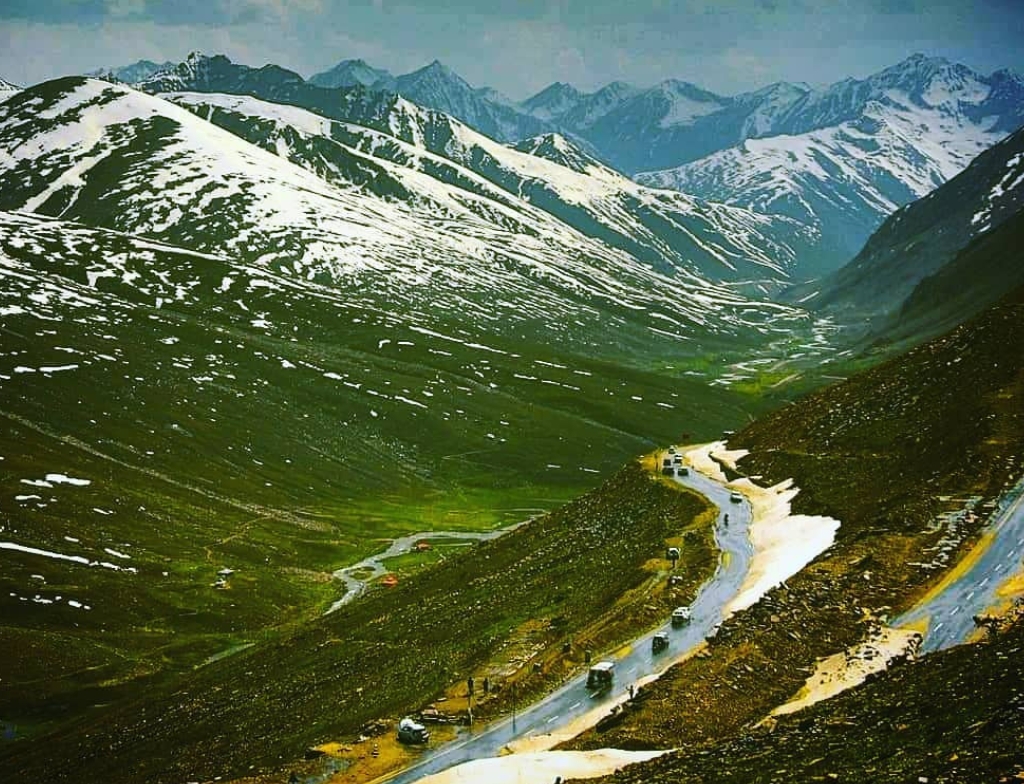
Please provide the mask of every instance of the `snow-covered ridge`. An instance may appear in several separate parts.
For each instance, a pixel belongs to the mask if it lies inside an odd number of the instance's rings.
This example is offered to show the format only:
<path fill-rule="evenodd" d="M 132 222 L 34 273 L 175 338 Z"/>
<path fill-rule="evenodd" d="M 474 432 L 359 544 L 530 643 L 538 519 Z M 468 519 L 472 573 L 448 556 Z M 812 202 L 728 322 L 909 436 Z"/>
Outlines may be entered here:
<path fill-rule="evenodd" d="M 8 99 L 21 91 L 21 88 L 0 78 L 0 102 Z"/>
<path fill-rule="evenodd" d="M 0 182 L 9 206 L 86 222 L 94 221 L 201 252 L 230 255 L 287 275 L 354 290 L 370 287 L 388 290 L 393 302 L 428 302 L 433 309 L 491 320 L 495 298 L 517 303 L 504 324 L 509 329 L 516 320 L 547 320 L 552 313 L 591 318 L 595 307 L 622 309 L 649 323 L 652 330 L 682 338 L 692 328 L 722 332 L 764 327 L 779 316 L 800 318 L 797 311 L 752 301 L 687 269 L 662 270 L 578 231 L 520 195 L 513 196 L 466 166 L 449 182 L 430 175 L 430 170 L 486 155 L 506 174 L 540 183 L 567 203 L 597 208 L 624 188 L 646 203 L 663 202 L 701 215 L 701 209 L 686 197 L 647 191 L 611 171 L 582 175 L 554 163 L 507 148 L 452 121 L 444 159 L 390 136 L 249 98 L 193 96 L 208 103 L 200 115 L 231 105 L 246 116 L 280 124 L 271 150 L 259 148 L 181 106 L 122 86 L 87 80 L 65 80 L 23 100 L 0 105 Z M 730 250 L 711 238 L 692 243 L 726 259 L 750 242 L 750 229 L 771 222 L 728 208 L 707 209 L 736 220 L 738 238 Z M 404 198 L 387 197 L 344 178 L 354 165 L 371 178 L 390 177 L 407 191 Z M 128 148 L 143 145 L 149 154 L 123 159 L 123 173 L 116 183 L 95 178 L 98 163 L 119 160 Z M 421 129 L 424 110 L 399 100 L 395 117 Z M 628 230 L 637 223 L 612 201 L 603 218 Z M 314 163 L 325 155 L 339 163 L 333 176 L 321 176 Z M 400 165 L 375 155 L 387 146 L 403 161 Z M 21 178 L 27 161 L 37 176 Z M 337 139 L 368 145 L 365 151 Z"/>
<path fill-rule="evenodd" d="M 395 99 L 381 131 L 334 121 L 332 125 L 318 115 L 250 98 L 202 93 L 170 95 L 204 117 L 208 106 L 220 107 L 244 116 L 270 118 L 312 134 L 329 135 L 349 147 L 453 183 L 473 183 L 473 190 L 514 209 L 536 216 L 539 209 L 592 235 L 595 223 L 623 238 L 618 242 L 641 246 L 688 276 L 696 272 L 709 278 L 748 275 L 761 266 L 760 274 L 787 276 L 801 249 L 813 246 L 816 236 L 797 223 L 764 218 L 749 211 L 700 202 L 677 192 L 655 191 L 640 186 L 592 158 L 563 137 L 551 134 L 523 142 L 513 149 L 492 140 L 450 117 L 426 110 L 402 98 Z M 651 227 L 649 215 L 658 216 L 656 229 Z"/>

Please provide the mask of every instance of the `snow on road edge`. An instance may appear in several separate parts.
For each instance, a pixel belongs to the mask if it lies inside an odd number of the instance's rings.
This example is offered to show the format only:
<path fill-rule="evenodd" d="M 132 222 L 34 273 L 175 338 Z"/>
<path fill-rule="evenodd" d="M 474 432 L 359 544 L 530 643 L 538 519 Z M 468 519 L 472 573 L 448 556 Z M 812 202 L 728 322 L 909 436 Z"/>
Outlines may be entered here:
<path fill-rule="evenodd" d="M 667 752 L 661 751 L 626 751 L 610 749 L 583 752 L 575 751 L 555 751 L 530 754 L 516 754 L 500 757 L 474 760 L 422 779 L 420 784 L 460 784 L 464 782 L 486 782 L 490 784 L 520 784 L 524 782 L 550 781 L 559 776 L 563 779 L 593 778 L 607 775 L 626 765 L 649 760 Z"/>
<path fill-rule="evenodd" d="M 840 522 L 828 516 L 791 515 L 791 501 L 799 492 L 790 479 L 768 488 L 762 488 L 746 477 L 728 482 L 721 465 L 735 468 L 736 462 L 747 453 L 743 450 L 727 450 L 725 442 L 719 441 L 697 447 L 685 453 L 685 460 L 695 470 L 743 494 L 751 505 L 752 515 L 749 536 L 754 550 L 749 570 L 738 594 L 725 608 L 724 618 L 751 606 L 771 589 L 797 573 L 834 543 Z"/>

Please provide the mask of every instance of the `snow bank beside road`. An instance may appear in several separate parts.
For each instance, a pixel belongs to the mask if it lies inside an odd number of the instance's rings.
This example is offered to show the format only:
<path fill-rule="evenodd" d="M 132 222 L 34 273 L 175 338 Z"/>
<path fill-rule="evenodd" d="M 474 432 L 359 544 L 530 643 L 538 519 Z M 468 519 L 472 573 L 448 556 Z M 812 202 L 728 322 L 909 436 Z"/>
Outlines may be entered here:
<path fill-rule="evenodd" d="M 591 751 L 561 751 L 511 755 L 470 761 L 420 780 L 419 784 L 457 784 L 483 782 L 490 784 L 519 784 L 554 781 L 559 776 L 564 780 L 590 778 L 608 775 L 626 765 L 651 759 L 667 752 L 661 751 L 626 751 L 610 749 Z"/>
<path fill-rule="evenodd" d="M 799 492 L 790 479 L 770 488 L 761 488 L 746 479 L 733 481 L 730 486 L 744 494 L 752 506 L 752 521 L 749 534 L 754 550 L 749 572 L 738 595 L 726 608 L 726 614 L 733 613 L 751 606 L 770 590 L 795 574 L 834 543 L 835 533 L 841 525 L 837 519 L 821 516 L 792 515 L 790 501 Z"/>
<path fill-rule="evenodd" d="M 750 504 L 752 513 L 749 536 L 754 551 L 748 573 L 738 594 L 725 608 L 726 617 L 755 603 L 770 590 L 798 572 L 833 543 L 840 524 L 838 520 L 822 516 L 791 515 L 791 501 L 799 492 L 790 479 L 769 488 L 762 488 L 745 478 L 728 482 L 721 466 L 735 467 L 737 461 L 747 453 L 742 450 L 727 450 L 724 442 L 714 442 L 689 451 L 685 456 L 687 463 L 695 470 L 743 494 Z"/>
<path fill-rule="evenodd" d="M 822 700 L 830 698 L 863 682 L 869 675 L 883 671 L 896 659 L 916 655 L 922 635 L 914 630 L 880 627 L 866 640 L 846 650 L 819 661 L 816 669 L 793 699 L 771 711 L 772 716 L 784 715 L 801 710 Z"/>

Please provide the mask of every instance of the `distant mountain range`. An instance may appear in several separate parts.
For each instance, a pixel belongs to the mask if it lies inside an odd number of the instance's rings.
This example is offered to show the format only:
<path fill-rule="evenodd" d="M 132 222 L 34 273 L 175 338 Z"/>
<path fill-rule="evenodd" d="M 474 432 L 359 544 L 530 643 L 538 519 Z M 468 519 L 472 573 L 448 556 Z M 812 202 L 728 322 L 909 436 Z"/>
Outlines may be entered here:
<path fill-rule="evenodd" d="M 674 188 L 706 198 L 771 213 L 781 213 L 818 227 L 830 238 L 836 261 L 852 257 L 885 217 L 956 175 L 976 156 L 1024 123 L 1024 80 L 1004 70 L 985 78 L 961 65 L 917 56 L 862 81 L 847 80 L 820 93 L 791 90 L 766 120 L 748 125 L 737 124 L 735 131 L 745 138 L 736 145 L 672 169 L 639 175 L 636 180 L 652 186 Z M 700 120 L 686 127 L 696 130 L 705 122 Z"/>
<path fill-rule="evenodd" d="M 362 87 L 324 88 L 311 85 L 296 74 L 274 67 L 254 69 L 232 63 L 226 58 L 195 55 L 171 72 L 158 75 L 140 85 L 149 91 L 174 97 L 187 92 L 246 94 L 268 101 L 290 104 L 339 121 L 332 132 L 367 155 L 417 167 L 447 182 L 480 189 L 479 178 L 487 182 L 486 194 L 522 209 L 524 201 L 606 245 L 624 250 L 662 273 L 690 275 L 713 281 L 801 279 L 808 273 L 795 265 L 812 263 L 821 236 L 794 220 L 701 202 L 681 194 L 645 188 L 610 169 L 571 142 L 551 133 L 520 144 L 519 150 L 533 153 L 526 156 L 462 124 L 447 114 L 429 110 L 389 92 L 379 92 Z M 538 160 L 539 154 L 560 165 L 572 160 L 570 166 L 548 166 Z M 368 129 L 385 137 L 366 140 Z M 185 104 L 203 103 L 198 99 L 183 97 Z M 394 144 L 397 139 L 416 149 Z"/>
<path fill-rule="evenodd" d="M 821 90 L 802 84 L 780 83 L 736 96 L 721 96 L 684 81 L 668 80 L 644 90 L 617 81 L 589 94 L 559 81 L 518 104 L 488 88 L 476 88 L 438 61 L 399 77 L 360 60 L 347 60 L 305 82 L 299 75 L 273 65 L 249 70 L 221 58 L 195 55 L 183 64 L 140 80 L 148 91 L 195 90 L 251 94 L 325 111 L 330 100 L 288 97 L 283 92 L 303 85 L 342 91 L 345 108 L 330 114 L 364 124 L 366 107 L 385 101 L 370 94 L 398 94 L 416 104 L 452 116 L 497 141 L 514 144 L 544 134 L 559 133 L 595 159 L 631 175 L 644 185 L 681 191 L 707 201 L 721 202 L 763 213 L 785 215 L 809 226 L 818 237 L 800 272 L 809 276 L 827 273 L 851 258 L 888 215 L 956 175 L 978 154 L 1024 123 L 1024 79 L 1007 69 L 985 76 L 943 59 L 917 55 L 862 80 L 848 79 Z M 153 64 L 141 63 L 136 70 L 147 74 Z M 354 103 L 364 108 L 352 114 Z"/>
<path fill-rule="evenodd" d="M 1019 241 L 1024 223 L 1024 127 L 978 156 L 965 170 L 924 197 L 894 213 L 870 238 L 862 250 L 850 263 L 822 281 L 801 285 L 788 297 L 850 322 L 874 323 L 874 330 L 916 335 L 923 330 L 933 333 L 951 326 L 986 307 L 1011 288 L 1024 284 L 1024 252 Z"/>

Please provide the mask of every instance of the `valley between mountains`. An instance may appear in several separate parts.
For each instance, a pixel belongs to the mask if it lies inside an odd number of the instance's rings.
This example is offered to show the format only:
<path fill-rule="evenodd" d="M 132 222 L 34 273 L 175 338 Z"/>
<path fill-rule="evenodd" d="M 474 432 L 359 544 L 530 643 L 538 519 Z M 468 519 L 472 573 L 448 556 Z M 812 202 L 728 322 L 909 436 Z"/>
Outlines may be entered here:
<path fill-rule="evenodd" d="M 616 82 L 590 94 L 559 83 L 520 103 L 469 83 L 439 62 L 402 76 L 353 60 L 307 80 L 290 70 L 193 53 L 185 61 L 64 77 L 0 93 L 0 779 L 57 782 L 345 782 L 480 779 L 603 777 L 610 781 L 1011 781 L 1024 775 L 1024 679 L 1019 671 L 1024 580 L 1015 541 L 1024 450 L 1024 269 L 1019 240 L 1024 196 L 1024 80 L 917 55 L 869 77 L 820 88 L 784 83 L 728 97 L 673 79 L 646 90 Z M 586 672 L 600 658 L 619 663 L 612 687 L 591 694 Z M 429 724 L 427 747 L 399 742 L 395 725 L 405 716 Z M 652 653 L 652 635 L 669 632 L 669 653 Z M 668 625 L 677 607 L 691 608 L 685 627 Z"/>

